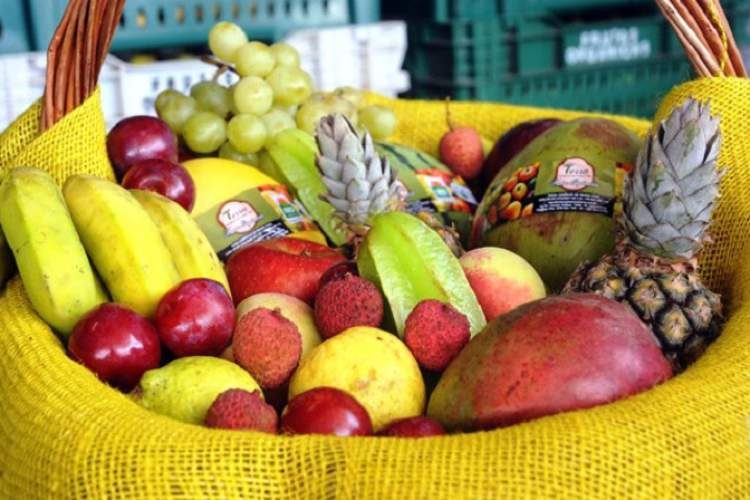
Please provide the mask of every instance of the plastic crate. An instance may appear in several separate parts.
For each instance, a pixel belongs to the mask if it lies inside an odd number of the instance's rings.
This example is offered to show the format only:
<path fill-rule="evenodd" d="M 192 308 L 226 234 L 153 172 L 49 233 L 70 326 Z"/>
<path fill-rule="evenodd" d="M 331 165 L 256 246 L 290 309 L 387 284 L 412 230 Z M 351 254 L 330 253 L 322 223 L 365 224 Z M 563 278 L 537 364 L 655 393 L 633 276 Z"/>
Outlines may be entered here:
<path fill-rule="evenodd" d="M 0 54 L 22 52 L 30 50 L 26 15 L 24 8 L 24 0 L 3 0 L 0 12 Z"/>
<path fill-rule="evenodd" d="M 652 116 L 661 97 L 674 86 L 691 77 L 691 68 L 684 55 L 674 55 L 642 61 L 568 69 L 551 73 L 516 77 L 494 82 L 464 82 L 442 81 L 435 79 L 413 79 L 412 96 L 422 98 L 443 98 L 447 96 L 460 100 L 498 101 L 542 107 L 564 108 L 614 113 L 645 117 Z"/>
<path fill-rule="evenodd" d="M 513 75 L 527 75 L 580 66 L 648 59 L 677 52 L 681 49 L 663 17 L 656 15 L 648 15 L 591 23 L 550 18 L 525 20 L 513 23 L 497 18 L 480 21 L 456 21 L 449 23 L 412 23 L 409 28 L 410 40 L 407 68 L 417 78 L 447 79 L 455 81 L 478 80 L 493 81 Z"/>
<path fill-rule="evenodd" d="M 224 20 L 232 21 L 243 27 L 253 39 L 276 40 L 295 30 L 307 28 L 379 21 L 379 2 L 375 0 L 145 0 L 128 0 L 111 50 L 117 51 L 203 44 L 207 41 L 208 32 L 215 23 Z M 67 0 L 28 0 L 34 45 L 36 50 L 45 50 L 67 4 Z"/>
<path fill-rule="evenodd" d="M 390 0 L 383 0 L 383 14 L 388 18 L 403 18 L 422 21 L 429 20 L 439 22 L 450 22 L 458 20 L 483 20 L 492 17 L 503 16 L 509 18 L 527 18 L 532 15 L 544 15 L 569 12 L 584 12 L 594 10 L 602 11 L 617 7 L 629 7 L 649 5 L 653 4 L 653 0 L 422 0 L 418 1 Z"/>

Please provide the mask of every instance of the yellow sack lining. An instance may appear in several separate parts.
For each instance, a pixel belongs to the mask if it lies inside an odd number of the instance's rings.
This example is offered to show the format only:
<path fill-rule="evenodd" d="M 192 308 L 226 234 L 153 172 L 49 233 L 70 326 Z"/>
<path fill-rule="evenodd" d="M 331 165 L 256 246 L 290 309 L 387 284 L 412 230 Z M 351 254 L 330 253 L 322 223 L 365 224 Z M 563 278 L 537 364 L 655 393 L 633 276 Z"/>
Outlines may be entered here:
<path fill-rule="evenodd" d="M 725 143 L 721 161 L 734 169 L 723 182 L 723 200 L 716 225 L 722 228 L 716 247 L 706 254 L 707 271 L 714 277 L 729 269 L 725 288 L 733 292 L 732 314 L 722 336 L 694 366 L 680 376 L 644 394 L 594 409 L 563 414 L 496 431 L 417 440 L 386 438 L 283 437 L 209 429 L 184 424 L 142 410 L 118 392 L 100 383 L 88 370 L 67 358 L 58 339 L 32 311 L 17 278 L 0 297 L 0 498 L 239 498 L 428 498 L 738 498 L 750 496 L 750 305 L 746 300 L 750 287 L 750 251 L 744 244 L 750 218 L 750 199 L 743 190 L 750 177 L 741 173 L 748 155 L 747 126 L 738 119 L 750 111 L 750 100 L 720 99 L 727 88 L 724 81 L 700 80 L 689 92 L 710 94 L 723 120 Z M 112 177 L 103 148 L 103 124 L 96 97 L 34 142 L 20 133 L 32 128 L 16 126 L 0 138 L 0 173 L 15 164 L 15 157 L 49 169 L 60 182 L 73 171 Z M 544 116 L 576 117 L 581 114 L 500 105 L 453 103 L 454 121 L 478 126 L 482 133 L 493 138 L 519 121 Z M 399 141 L 433 151 L 444 129 L 444 103 L 389 101 L 400 115 Z M 66 149 L 28 156 L 22 144 L 40 144 Z M 641 134 L 649 127 L 646 122 L 626 118 L 621 120 Z M 740 82 L 731 92 L 750 92 L 750 82 Z M 63 133 L 68 139 L 53 140 L 47 135 Z M 97 135 L 92 135 L 91 123 L 97 123 Z M 686 92 L 681 86 L 672 95 Z"/>

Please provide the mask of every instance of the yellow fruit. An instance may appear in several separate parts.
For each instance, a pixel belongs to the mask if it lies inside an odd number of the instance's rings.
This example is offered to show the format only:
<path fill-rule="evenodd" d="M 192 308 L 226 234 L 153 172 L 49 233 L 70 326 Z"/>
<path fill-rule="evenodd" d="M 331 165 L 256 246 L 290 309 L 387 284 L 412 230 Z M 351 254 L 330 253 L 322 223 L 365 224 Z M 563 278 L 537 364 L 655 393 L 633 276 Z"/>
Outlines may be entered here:
<path fill-rule="evenodd" d="M 146 317 L 152 316 L 162 296 L 180 281 L 180 276 L 158 229 L 147 212 L 126 189 L 112 182 L 91 176 L 78 175 L 69 178 L 63 189 L 64 195 L 74 222 L 86 250 L 115 301 L 130 307 Z"/>
<path fill-rule="evenodd" d="M 147 212 L 158 228 L 165 243 L 172 256 L 173 260 L 182 280 L 197 278 L 205 278 L 214 280 L 222 284 L 230 295 L 230 289 L 223 266 L 207 238 L 187 211 L 179 204 L 159 194 L 148 191 L 132 190 L 131 193 Z"/>
<path fill-rule="evenodd" d="M 242 389 L 252 392 L 261 390 L 258 384 L 248 372 L 236 364 L 221 358 L 203 356 L 192 356 L 175 360 L 160 368 L 149 370 L 143 374 L 139 386 L 132 394 L 132 399 L 143 407 L 155 412 L 187 423 L 202 424 L 209 407 L 220 394 L 230 389 Z"/>
<path fill-rule="evenodd" d="M 0 188 L 0 223 L 15 258 L 28 296 L 37 313 L 56 330 L 64 334 L 70 333 L 80 317 L 98 305 L 107 301 L 107 297 L 92 269 L 59 189 L 52 178 L 44 171 L 32 168 L 17 168 L 9 174 Z"/>
<path fill-rule="evenodd" d="M 196 198 L 192 213 L 193 217 L 197 217 L 243 192 L 263 185 L 279 185 L 280 183 L 252 166 L 230 160 L 215 158 L 201 158 L 184 162 L 183 166 L 188 170 L 195 184 Z M 326 241 L 325 236 L 318 230 L 308 230 L 290 234 L 289 236 L 325 245 Z"/>
<path fill-rule="evenodd" d="M 366 408 L 372 420 L 374 430 L 378 431 L 393 421 L 422 414 L 425 402 L 425 387 L 418 364 L 405 344 L 395 336 L 380 329 L 368 327 L 353 327 L 327 340 L 314 349 L 307 358 L 301 362 L 290 383 L 289 394 L 290 398 L 316 387 L 328 386 L 338 388 L 351 394 Z"/>
<path fill-rule="evenodd" d="M 260 293 L 247 298 L 240 303 L 237 308 L 237 318 L 256 308 L 279 309 L 280 314 L 296 325 L 302 340 L 302 350 L 301 359 L 305 359 L 322 340 L 315 324 L 313 310 L 309 305 L 295 297 L 278 293 Z"/>

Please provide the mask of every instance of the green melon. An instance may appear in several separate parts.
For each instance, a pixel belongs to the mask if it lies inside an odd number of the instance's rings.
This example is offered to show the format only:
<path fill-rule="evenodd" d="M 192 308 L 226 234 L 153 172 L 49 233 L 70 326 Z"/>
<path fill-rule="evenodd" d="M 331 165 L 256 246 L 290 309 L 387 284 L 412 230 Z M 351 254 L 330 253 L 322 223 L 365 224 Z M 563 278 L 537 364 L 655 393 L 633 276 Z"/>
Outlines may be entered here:
<path fill-rule="evenodd" d="M 475 214 L 472 235 L 472 246 L 496 246 L 513 251 L 531 263 L 551 290 L 559 290 L 580 263 L 596 260 L 613 249 L 615 228 L 614 217 L 619 166 L 626 170 L 635 163 L 641 142 L 636 135 L 613 121 L 599 118 L 583 118 L 557 125 L 536 138 L 520 153 L 500 170 L 489 186 Z"/>

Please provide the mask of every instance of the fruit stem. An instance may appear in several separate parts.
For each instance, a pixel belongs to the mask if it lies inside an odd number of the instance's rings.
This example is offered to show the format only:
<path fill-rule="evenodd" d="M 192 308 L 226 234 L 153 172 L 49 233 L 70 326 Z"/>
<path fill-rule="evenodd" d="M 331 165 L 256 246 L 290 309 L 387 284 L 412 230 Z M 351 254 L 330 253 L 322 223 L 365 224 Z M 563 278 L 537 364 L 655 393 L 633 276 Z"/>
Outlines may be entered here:
<path fill-rule="evenodd" d="M 448 126 L 451 131 L 455 129 L 456 128 L 455 124 L 452 119 L 450 109 L 450 104 L 451 100 L 450 96 L 447 96 L 445 100 L 446 104 L 446 122 Z"/>
<path fill-rule="evenodd" d="M 199 59 L 203 62 L 217 67 L 218 69 L 217 73 L 214 77 L 213 81 L 216 81 L 217 78 L 226 71 L 230 71 L 239 76 L 239 74 L 233 65 L 228 64 L 212 56 L 208 55 L 204 55 Z"/>

